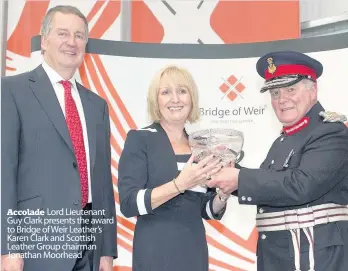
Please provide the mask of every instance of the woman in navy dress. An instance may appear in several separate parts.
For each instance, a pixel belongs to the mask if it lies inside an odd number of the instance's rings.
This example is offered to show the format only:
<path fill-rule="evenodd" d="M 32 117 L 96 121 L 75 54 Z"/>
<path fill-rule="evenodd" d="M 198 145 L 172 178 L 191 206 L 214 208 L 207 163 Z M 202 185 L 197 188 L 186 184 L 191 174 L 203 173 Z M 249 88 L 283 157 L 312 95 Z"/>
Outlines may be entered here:
<path fill-rule="evenodd" d="M 195 123 L 199 118 L 198 94 L 196 85 L 190 73 L 186 70 L 174 66 L 170 66 L 160 71 L 151 82 L 148 95 L 148 112 L 154 123 L 147 127 L 141 129 L 129 131 L 119 163 L 119 190 L 121 213 L 127 217 L 137 216 L 133 245 L 133 271 L 208 271 L 208 250 L 204 225 L 202 219 L 221 219 L 224 213 L 226 205 L 226 199 L 215 192 L 200 185 L 221 169 L 221 161 L 211 156 L 198 163 L 193 163 L 194 159 L 189 148 L 188 139 L 184 126 L 187 121 Z"/>

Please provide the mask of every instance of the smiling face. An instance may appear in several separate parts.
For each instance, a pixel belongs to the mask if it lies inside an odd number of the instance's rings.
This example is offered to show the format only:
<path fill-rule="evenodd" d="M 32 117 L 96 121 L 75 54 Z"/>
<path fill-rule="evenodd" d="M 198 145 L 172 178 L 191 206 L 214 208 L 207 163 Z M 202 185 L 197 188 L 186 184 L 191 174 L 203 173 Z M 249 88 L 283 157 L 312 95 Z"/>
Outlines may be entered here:
<path fill-rule="evenodd" d="M 75 14 L 65 14 L 57 11 L 53 16 L 50 26 L 49 32 L 46 36 L 42 36 L 41 47 L 44 51 L 44 59 L 53 69 L 59 73 L 62 72 L 71 71 L 74 73 L 82 62 L 84 57 L 87 40 L 86 26 L 83 20 Z"/>
<path fill-rule="evenodd" d="M 185 82 L 184 78 L 174 78 L 169 75 L 166 75 L 161 78 L 158 93 L 158 106 L 161 116 L 161 121 L 165 121 L 169 124 L 184 124 L 188 118 L 189 115 L 192 109 L 192 101 L 188 85 Z"/>
<path fill-rule="evenodd" d="M 272 101 L 272 105 L 276 115 L 280 122 L 285 126 L 289 126 L 293 125 L 299 121 L 300 119 L 304 117 L 317 101 L 317 91 L 316 84 L 310 81 L 303 80 L 289 87 L 280 88 L 276 89 L 271 89 L 270 92 Z"/>

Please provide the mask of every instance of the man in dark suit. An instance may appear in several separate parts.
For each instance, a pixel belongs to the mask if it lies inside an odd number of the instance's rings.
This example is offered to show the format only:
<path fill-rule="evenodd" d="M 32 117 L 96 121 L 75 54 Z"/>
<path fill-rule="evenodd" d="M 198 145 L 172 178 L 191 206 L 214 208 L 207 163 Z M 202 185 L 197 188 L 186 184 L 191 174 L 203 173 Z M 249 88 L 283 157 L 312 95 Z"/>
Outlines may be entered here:
<path fill-rule="evenodd" d="M 320 62 L 304 54 L 290 51 L 268 53 L 257 61 L 257 71 L 266 81 L 260 92 L 269 91 L 273 108 L 277 117 L 283 126 L 282 133 L 274 142 L 266 158 L 258 169 L 228 167 L 223 169 L 212 178 L 208 185 L 220 187 L 224 192 L 229 193 L 237 189 L 240 204 L 257 205 L 256 225 L 259 232 L 257 252 L 257 266 L 259 271 L 304 271 L 344 271 L 348 269 L 348 129 L 339 118 L 335 123 L 335 116 L 327 115 L 317 98 L 317 79 L 322 75 L 323 67 Z"/>
<path fill-rule="evenodd" d="M 1 87 L 1 159 L 2 251 L 2 270 L 30 271 L 47 270 L 54 271 L 81 270 L 112 271 L 113 258 L 117 258 L 115 206 L 111 176 L 110 129 L 108 106 L 104 100 L 75 81 L 74 74 L 83 60 L 88 37 L 88 24 L 84 15 L 76 7 L 66 6 L 56 6 L 48 11 L 42 23 L 41 36 L 43 63 L 32 71 L 15 76 L 2 78 Z"/>

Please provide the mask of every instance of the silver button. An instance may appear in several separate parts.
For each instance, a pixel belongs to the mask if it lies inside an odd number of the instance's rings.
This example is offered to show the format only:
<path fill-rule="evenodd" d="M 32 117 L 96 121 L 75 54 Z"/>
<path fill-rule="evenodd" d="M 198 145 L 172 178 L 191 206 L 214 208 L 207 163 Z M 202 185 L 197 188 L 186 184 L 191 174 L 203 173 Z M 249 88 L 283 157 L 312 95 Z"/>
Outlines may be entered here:
<path fill-rule="evenodd" d="M 261 215 L 264 211 L 264 209 L 262 208 L 261 209 L 260 207 L 259 212 Z"/>
<path fill-rule="evenodd" d="M 266 235 L 264 234 L 262 234 L 261 237 L 261 239 L 265 240 L 266 239 Z"/>
<path fill-rule="evenodd" d="M 272 159 L 271 164 L 274 164 L 275 161 L 273 160 Z"/>
<path fill-rule="evenodd" d="M 247 200 L 248 201 L 250 202 L 252 199 L 251 197 L 248 197 Z"/>
<path fill-rule="evenodd" d="M 282 142 L 284 139 L 285 138 L 281 138 L 280 141 Z"/>
<path fill-rule="evenodd" d="M 241 197 L 242 201 L 245 201 L 247 199 L 245 198 L 247 197 L 243 196 Z"/>

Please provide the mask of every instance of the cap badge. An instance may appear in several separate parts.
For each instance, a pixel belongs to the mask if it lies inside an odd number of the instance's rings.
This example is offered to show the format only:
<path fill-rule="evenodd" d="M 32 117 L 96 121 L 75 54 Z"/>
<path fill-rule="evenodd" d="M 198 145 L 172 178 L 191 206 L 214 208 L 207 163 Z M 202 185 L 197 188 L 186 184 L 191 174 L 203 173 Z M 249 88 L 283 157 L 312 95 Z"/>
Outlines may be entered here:
<path fill-rule="evenodd" d="M 274 58 L 271 57 L 267 58 L 268 68 L 268 72 L 272 74 L 276 71 L 277 68 L 273 61 L 273 59 Z"/>

